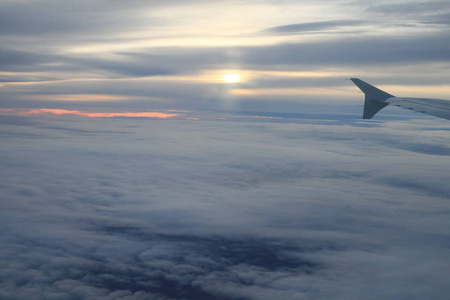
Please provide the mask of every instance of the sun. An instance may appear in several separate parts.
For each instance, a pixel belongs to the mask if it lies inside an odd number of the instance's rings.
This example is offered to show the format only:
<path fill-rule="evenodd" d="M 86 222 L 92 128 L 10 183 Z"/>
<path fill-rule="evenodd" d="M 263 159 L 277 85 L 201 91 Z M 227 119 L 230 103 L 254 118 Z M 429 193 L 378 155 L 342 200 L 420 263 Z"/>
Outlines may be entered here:
<path fill-rule="evenodd" d="M 240 81 L 240 75 L 238 74 L 224 74 L 223 76 L 222 74 L 221 80 L 226 82 L 229 83 L 235 83 Z"/>

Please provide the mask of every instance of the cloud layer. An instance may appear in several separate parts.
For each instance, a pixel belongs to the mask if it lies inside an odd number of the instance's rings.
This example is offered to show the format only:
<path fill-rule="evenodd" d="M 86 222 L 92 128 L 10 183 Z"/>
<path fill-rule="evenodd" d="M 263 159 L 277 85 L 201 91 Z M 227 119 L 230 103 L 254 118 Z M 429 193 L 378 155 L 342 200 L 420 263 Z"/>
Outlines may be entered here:
<path fill-rule="evenodd" d="M 302 1 L 279 1 L 275 4 L 269 1 L 216 1 L 212 4 L 205 1 L 174 1 L 156 2 L 128 1 L 126 5 L 120 2 L 90 1 L 68 1 L 57 3 L 41 0 L 37 1 L 4 1 L 0 4 L 1 36 L 3 41 L 0 51 L 0 92 L 2 107 L 59 108 L 60 99 L 72 95 L 98 94 L 111 97 L 122 97 L 126 106 L 131 103 L 153 105 L 156 98 L 157 105 L 169 109 L 215 110 L 222 109 L 220 102 L 231 97 L 254 110 L 260 106 L 259 101 L 269 101 L 275 104 L 298 103 L 297 111 L 311 94 L 311 89 L 317 89 L 316 101 L 329 102 L 330 96 L 356 102 L 358 96 L 343 78 L 360 77 L 374 83 L 390 84 L 397 88 L 408 85 L 421 92 L 424 97 L 447 98 L 449 93 L 448 82 L 449 52 L 448 23 L 445 18 L 450 12 L 450 5 L 445 1 L 383 1 L 375 3 L 367 1 Z M 241 75 L 242 81 L 234 84 L 226 84 L 218 79 L 229 70 Z M 107 108 L 108 103 L 91 98 L 90 104 Z M 272 86 L 262 97 L 255 91 L 266 87 L 267 81 Z M 78 110 L 86 109 L 86 102 L 72 101 Z"/>
<path fill-rule="evenodd" d="M 447 124 L 430 118 L 378 123 L 359 122 L 357 116 L 345 121 L 321 116 L 317 119 L 262 119 L 247 115 L 205 115 L 197 115 L 204 120 L 166 119 L 82 118 L 78 116 L 22 116 L 2 118 L 1 182 L 1 266 L 1 297 L 5 299 L 33 298 L 38 299 L 309 299 L 421 299 L 425 297 L 442 298 L 448 294 L 448 213 L 448 173 L 450 149 Z"/>

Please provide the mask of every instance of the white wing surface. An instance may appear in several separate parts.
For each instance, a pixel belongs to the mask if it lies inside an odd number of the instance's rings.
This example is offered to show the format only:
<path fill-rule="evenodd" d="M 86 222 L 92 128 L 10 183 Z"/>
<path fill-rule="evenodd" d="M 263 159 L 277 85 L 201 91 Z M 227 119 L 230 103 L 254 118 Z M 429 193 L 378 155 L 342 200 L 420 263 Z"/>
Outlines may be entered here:
<path fill-rule="evenodd" d="M 416 98 L 396 97 L 381 90 L 357 78 L 350 78 L 361 90 L 365 95 L 364 113 L 363 116 L 364 119 L 370 119 L 381 109 L 388 105 L 392 105 L 418 112 L 450 120 L 450 101 L 446 100 L 423 98 Z"/>

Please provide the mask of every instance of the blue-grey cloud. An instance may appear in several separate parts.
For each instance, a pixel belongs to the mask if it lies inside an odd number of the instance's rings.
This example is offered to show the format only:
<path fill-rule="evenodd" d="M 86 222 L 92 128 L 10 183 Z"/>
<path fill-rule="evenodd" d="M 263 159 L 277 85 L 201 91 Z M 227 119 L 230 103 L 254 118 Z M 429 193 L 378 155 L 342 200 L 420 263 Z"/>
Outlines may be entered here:
<path fill-rule="evenodd" d="M 450 12 L 450 4 L 446 1 L 420 1 L 412 3 L 404 3 L 378 3 L 364 4 L 364 13 L 370 18 L 380 23 L 378 24 L 383 24 L 383 22 L 387 22 L 391 25 L 396 26 L 403 24 L 409 26 L 434 25 L 448 25 L 448 15 Z M 356 3 L 357 7 L 361 5 L 361 3 Z"/>
<path fill-rule="evenodd" d="M 69 34 L 73 37 L 82 38 L 94 33 L 107 33 L 114 34 L 118 31 L 125 30 L 132 28 L 137 28 L 157 22 L 155 19 L 144 18 L 137 13 L 150 5 L 139 1 L 130 1 L 125 4 L 118 1 L 74 1 L 56 2 L 44 0 L 38 1 L 4 1 L 0 6 L 0 34 L 7 36 L 16 35 L 32 36 L 39 35 L 43 37 L 54 35 L 58 37 Z"/>
<path fill-rule="evenodd" d="M 287 64 L 292 65 L 318 65 L 327 66 L 348 64 L 353 65 L 393 64 L 398 64 L 440 61 L 445 62 L 450 60 L 449 52 L 450 44 L 443 34 L 436 35 L 424 36 L 419 38 L 395 37 L 350 38 L 309 43 L 288 44 L 260 47 L 248 48 L 243 54 L 242 61 L 255 65 L 282 65 Z"/>
<path fill-rule="evenodd" d="M 232 65 L 235 59 L 235 55 L 231 54 L 228 48 L 209 49 L 204 47 L 192 48 L 167 48 L 162 52 L 151 54 L 145 52 L 118 52 L 115 59 L 88 56 L 84 57 L 56 54 L 44 54 L 37 52 L 17 50 L 5 48 L 0 49 L 0 65 L 4 71 L 19 72 L 41 72 L 54 73 L 58 72 L 59 76 L 69 75 L 78 72 L 90 72 L 94 74 L 103 74 L 103 78 L 132 77 L 145 77 L 159 75 L 175 75 L 182 74 L 193 75 L 202 71 L 226 67 Z M 15 73 L 8 76 L 3 74 L 3 82 L 32 81 L 49 81 L 59 79 L 65 79 L 64 77 L 34 76 L 19 76 Z"/>
<path fill-rule="evenodd" d="M 446 12 L 448 13 L 437 14 L 431 18 L 429 18 L 423 21 L 422 23 L 427 24 L 432 24 L 445 25 L 449 25 L 450 23 L 450 12 Z"/>
<path fill-rule="evenodd" d="M 446 1 L 420 1 L 413 3 L 414 2 L 408 3 L 407 2 L 401 3 L 396 3 L 394 2 L 386 4 L 387 3 L 375 3 L 371 2 L 366 9 L 366 12 L 371 13 L 377 13 L 387 15 L 393 15 L 397 16 L 401 18 L 407 18 L 413 16 L 418 16 L 427 17 L 431 15 L 438 15 L 450 9 L 450 4 Z"/>
<path fill-rule="evenodd" d="M 14 50 L 6 48 L 0 48 L 0 65 L 3 71 L 18 71 L 27 69 L 30 70 L 34 69 L 36 65 L 43 63 L 55 62 L 55 56 L 38 53 L 27 51 L 18 50 Z"/>
<path fill-rule="evenodd" d="M 163 7 L 168 7 L 207 2 L 202 0 L 195 0 L 183 1 L 173 0 L 161 2 L 157 1 L 140 1 L 136 0 L 124 2 L 99 0 L 93 1 L 72 1 L 56 2 L 48 0 L 29 1 L 25 0 L 18 1 L 3 1 L 0 5 L 0 34 L 7 37 L 28 36 L 34 37 L 38 34 L 41 39 L 51 38 L 59 40 L 69 35 L 78 41 L 89 40 L 95 37 L 99 40 L 110 40 L 116 38 L 118 33 L 136 30 L 148 29 L 152 26 L 164 24 L 164 21 L 151 15 L 152 10 Z"/>
<path fill-rule="evenodd" d="M 296 299 L 300 298 L 337 299 L 400 299 L 407 295 L 410 299 L 441 298 L 448 294 L 446 249 L 448 249 L 448 158 L 450 146 L 446 137 L 450 129 L 442 120 L 425 118 L 408 121 L 362 122 L 352 117 L 335 118 L 313 115 L 299 119 L 263 119 L 248 115 L 196 114 L 204 121 L 182 120 L 102 119 L 75 117 L 2 117 L 2 131 L 0 200 L 2 205 L 0 242 L 1 246 L 0 297 L 7 299 L 33 298 L 166 299 Z M 422 284 L 414 284 L 419 276 Z"/>
<path fill-rule="evenodd" d="M 74 66 L 80 69 L 91 69 L 110 72 L 117 74 L 133 77 L 137 77 L 159 75 L 194 75 L 206 70 L 222 68 L 233 63 L 234 59 L 233 55 L 229 54 L 229 49 L 226 48 L 210 49 L 202 47 L 182 48 L 177 47 L 173 48 L 167 48 L 156 54 L 151 54 L 144 52 L 122 52 L 116 54 L 121 56 L 122 60 L 91 58 L 80 59 L 67 57 L 67 60 Z"/>
<path fill-rule="evenodd" d="M 265 32 L 278 33 L 294 33 L 309 32 L 329 30 L 336 29 L 344 27 L 348 27 L 357 26 L 365 23 L 364 21 L 356 20 L 333 20 L 331 21 L 312 22 L 306 23 L 292 24 L 280 26 L 269 28 L 264 30 Z"/>

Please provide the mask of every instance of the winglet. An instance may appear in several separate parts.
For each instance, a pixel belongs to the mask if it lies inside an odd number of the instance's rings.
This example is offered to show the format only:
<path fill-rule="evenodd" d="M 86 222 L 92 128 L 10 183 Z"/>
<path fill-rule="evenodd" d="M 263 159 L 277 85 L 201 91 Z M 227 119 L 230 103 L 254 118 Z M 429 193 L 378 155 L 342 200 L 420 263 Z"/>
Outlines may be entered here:
<path fill-rule="evenodd" d="M 384 102 L 389 98 L 396 97 L 379 89 L 357 78 L 351 78 L 352 82 L 365 94 L 365 99 L 364 108 L 363 119 L 370 119 L 379 111 L 383 108 L 389 104 Z"/>

